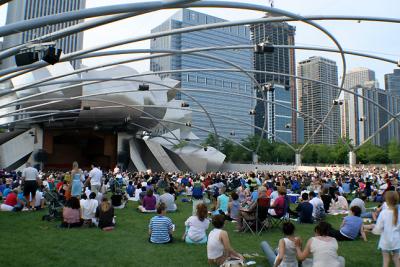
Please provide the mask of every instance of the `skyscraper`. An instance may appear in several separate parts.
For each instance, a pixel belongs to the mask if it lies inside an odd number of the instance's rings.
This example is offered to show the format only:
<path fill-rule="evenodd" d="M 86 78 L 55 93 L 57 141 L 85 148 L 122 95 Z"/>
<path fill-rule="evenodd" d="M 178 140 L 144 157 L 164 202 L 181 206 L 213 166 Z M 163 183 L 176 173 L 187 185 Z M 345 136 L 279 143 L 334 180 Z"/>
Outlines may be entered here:
<path fill-rule="evenodd" d="M 265 135 L 271 140 L 279 142 L 285 141 L 286 142 L 291 143 L 292 139 L 292 131 L 291 127 L 292 117 L 291 110 L 284 108 L 284 106 L 290 106 L 291 102 L 290 96 L 291 98 L 290 92 L 287 87 L 281 85 L 275 84 L 274 86 L 274 90 L 266 92 L 266 99 L 271 101 L 267 103 L 267 129 L 271 134 Z M 261 110 L 264 111 L 264 109 Z M 259 126 L 262 127 L 262 125 Z"/>
<path fill-rule="evenodd" d="M 335 87 L 312 81 L 298 79 L 298 94 L 300 98 L 300 110 L 304 113 L 320 121 L 322 121 L 327 114 L 332 105 L 333 101 L 338 97 L 339 90 Z M 328 83 L 337 86 L 338 82 L 338 72 L 336 62 L 322 57 L 309 57 L 311 58 L 299 62 L 297 72 L 299 76 Z M 310 143 L 319 144 L 336 144 L 338 138 L 330 131 L 324 127 L 321 127 L 320 129 L 312 139 Z M 340 127 L 339 106 L 335 105 L 330 115 L 324 123 L 340 136 Z M 308 117 L 304 116 L 304 138 L 306 142 L 318 127 L 319 123 L 313 120 Z"/>
<path fill-rule="evenodd" d="M 396 97 L 391 97 L 389 96 L 387 100 L 388 108 L 391 112 L 396 114 L 400 112 L 400 69 L 394 69 L 393 73 L 385 74 L 384 78 L 385 80 L 385 89 L 387 92 Z M 387 127 L 389 139 L 395 139 L 400 141 L 400 123 L 396 120 Z"/>
<path fill-rule="evenodd" d="M 346 126 L 349 135 L 345 136 L 350 139 L 353 145 L 357 146 L 363 143 L 368 138 L 374 134 L 379 128 L 382 125 L 386 122 L 385 118 L 380 115 L 382 111 L 378 106 L 362 98 L 349 93 L 345 93 L 345 97 L 346 101 L 344 106 L 347 106 L 347 112 L 344 114 L 347 116 L 346 120 L 348 123 Z M 366 82 L 364 86 L 358 86 L 351 88 L 356 93 L 379 104 L 380 99 L 384 93 L 384 91 L 375 87 L 373 82 L 369 86 Z M 380 133 L 372 139 L 372 142 L 377 145 L 381 145 L 381 136 L 386 133 Z"/>
<path fill-rule="evenodd" d="M 197 100 L 210 112 L 219 134 L 229 137 L 238 141 L 254 133 L 253 129 L 249 124 L 254 124 L 254 116 L 249 115 L 249 111 L 254 108 L 254 100 L 250 97 L 254 97 L 253 81 L 246 74 L 235 72 L 222 72 L 214 71 L 200 72 L 186 72 L 160 75 L 163 77 L 169 77 L 181 81 L 181 88 L 193 90 L 188 93 Z M 233 27 L 222 28 L 168 36 L 151 40 L 151 49 L 166 49 L 183 50 L 198 47 L 222 46 L 251 44 L 249 28 L 244 26 L 231 26 Z M 153 72 L 160 71 L 211 68 L 233 68 L 232 66 L 223 62 L 189 54 L 180 54 L 171 56 L 151 59 L 150 67 Z M 188 9 L 182 9 L 166 21 L 151 31 L 157 32 L 197 25 L 215 23 L 225 21 L 222 19 Z M 245 69 L 252 70 L 252 50 L 222 50 L 211 52 L 205 52 L 209 55 L 217 56 L 223 59 L 236 64 Z M 210 123 L 205 113 L 193 112 L 192 117 L 193 125 L 210 130 Z M 193 101 L 185 95 L 177 93 L 177 98 L 189 103 L 190 107 L 199 109 Z M 194 132 L 203 140 L 207 137 L 208 133 L 195 128 Z M 219 114 L 229 116 L 245 122 L 245 124 L 219 116 Z M 201 90 L 212 90 L 202 92 Z M 224 92 L 222 94 L 216 92 Z"/>
<path fill-rule="evenodd" d="M 295 27 L 283 22 L 277 22 L 273 23 L 263 23 L 250 26 L 253 44 L 268 43 L 275 45 L 294 45 L 295 41 Z M 295 75 L 295 53 L 293 49 L 281 48 L 275 48 L 274 53 L 254 54 L 254 68 L 258 71 L 266 71 L 286 74 Z M 272 83 L 280 85 L 288 89 L 290 100 L 289 107 L 290 105 L 295 111 L 297 106 L 296 97 L 296 83 L 294 78 L 275 74 L 260 73 L 256 73 L 255 77 L 260 84 Z M 288 110 L 285 113 L 290 115 L 290 126 L 291 135 L 289 143 L 298 143 L 296 132 L 297 119 L 297 113 L 293 111 Z M 257 113 L 255 119 L 255 124 L 260 127 L 262 127 L 264 123 L 264 109 L 262 101 L 258 101 L 256 107 Z M 261 98 L 261 93 L 258 91 L 258 97 Z M 271 115 L 267 115 L 267 119 L 272 116 Z"/>
<path fill-rule="evenodd" d="M 36 18 L 60 13 L 77 10 L 86 8 L 85 7 L 86 0 L 13 0 L 8 5 L 6 24 L 14 23 L 19 21 L 28 20 Z M 28 42 L 28 41 L 47 34 L 79 23 L 79 21 L 71 21 L 68 22 L 47 26 L 7 36 L 4 39 L 3 49 L 11 47 Z M 83 46 L 83 32 L 71 35 L 70 35 L 56 41 L 56 47 L 62 49 L 63 53 L 67 54 L 76 51 L 81 50 Z M 4 60 L 2 68 L 7 68 L 15 65 L 14 58 L 9 58 Z M 79 67 L 81 60 L 77 60 L 72 63 L 75 68 Z"/>
<path fill-rule="evenodd" d="M 344 84 L 344 88 L 349 89 L 350 89 L 357 86 L 361 86 L 365 85 L 366 82 L 375 81 L 375 73 L 374 71 L 367 68 L 361 67 L 357 68 L 355 68 L 346 73 L 345 83 Z"/>
<path fill-rule="evenodd" d="M 346 73 L 344 88 L 348 89 L 355 90 L 360 87 L 371 88 L 378 88 L 378 83 L 375 79 L 375 72 L 367 68 L 359 67 L 351 70 Z M 354 106 L 358 101 L 354 101 L 354 97 L 349 93 L 344 93 L 343 103 L 340 107 L 341 129 L 341 138 L 355 138 L 355 136 L 350 136 L 349 126 L 353 129 L 351 134 L 354 134 L 355 127 L 354 122 L 352 115 L 356 115 L 348 112 L 355 110 Z M 357 141 L 354 139 L 352 140 L 355 142 Z"/>

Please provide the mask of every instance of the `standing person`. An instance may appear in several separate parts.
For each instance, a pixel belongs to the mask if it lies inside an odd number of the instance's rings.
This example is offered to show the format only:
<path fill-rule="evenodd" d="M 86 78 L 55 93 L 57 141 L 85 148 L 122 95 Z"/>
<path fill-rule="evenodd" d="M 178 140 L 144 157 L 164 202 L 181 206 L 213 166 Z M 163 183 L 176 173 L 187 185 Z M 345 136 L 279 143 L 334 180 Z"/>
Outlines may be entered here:
<path fill-rule="evenodd" d="M 25 199 L 28 201 L 28 205 L 27 205 L 29 209 L 33 209 L 35 204 L 35 197 L 39 182 L 38 171 L 36 168 L 32 167 L 30 162 L 26 162 L 26 168 L 23 170 L 22 175 L 22 179 L 24 183 L 24 189 L 23 191 Z M 31 196 L 31 201 L 29 202 L 30 198 Z"/>
<path fill-rule="evenodd" d="M 71 196 L 75 197 L 79 197 L 80 196 L 82 192 L 82 188 L 83 172 L 79 167 L 77 162 L 75 161 L 74 161 L 72 166 L 73 168 L 71 172 L 71 176 L 72 180 L 70 187 L 71 185 Z"/>
<path fill-rule="evenodd" d="M 331 226 L 329 223 L 324 222 L 320 222 L 315 228 L 315 237 L 311 237 L 308 241 L 303 251 L 301 249 L 301 240 L 299 239 L 296 240 L 296 248 L 297 256 L 298 260 L 303 261 L 311 254 L 313 255 L 312 267 L 345 267 L 345 261 L 343 257 L 338 256 L 337 252 L 338 248 L 338 243 L 335 238 L 328 236 Z"/>
<path fill-rule="evenodd" d="M 97 167 L 96 168 L 94 163 L 91 165 L 92 169 L 89 173 L 89 177 L 86 183 L 89 183 L 90 181 L 91 192 L 93 192 L 97 194 L 99 192 L 101 185 L 101 181 L 103 174 L 101 170 Z"/>
<path fill-rule="evenodd" d="M 153 217 L 150 221 L 149 226 L 149 236 L 150 234 L 149 241 L 152 243 L 160 244 L 171 243 L 173 240 L 172 235 L 174 228 L 174 226 L 171 219 L 165 216 L 166 214 L 166 207 L 164 203 L 160 203 L 157 207 L 157 215 Z"/>
<path fill-rule="evenodd" d="M 372 232 L 375 234 L 379 234 L 380 238 L 378 247 L 382 250 L 383 262 L 383 267 L 388 267 L 392 258 L 393 261 L 396 267 L 400 267 L 400 234 L 399 205 L 399 196 L 398 192 L 394 191 L 387 191 L 384 196 L 386 202 L 387 208 L 381 211 L 376 224 Z"/>
<path fill-rule="evenodd" d="M 216 215 L 212 217 L 212 222 L 214 229 L 209 233 L 207 247 L 207 255 L 209 264 L 217 265 L 221 265 L 227 260 L 231 258 L 235 258 L 237 259 L 244 260 L 243 256 L 237 252 L 231 247 L 229 237 L 227 231 L 223 230 L 223 228 L 225 221 L 225 215 Z"/>

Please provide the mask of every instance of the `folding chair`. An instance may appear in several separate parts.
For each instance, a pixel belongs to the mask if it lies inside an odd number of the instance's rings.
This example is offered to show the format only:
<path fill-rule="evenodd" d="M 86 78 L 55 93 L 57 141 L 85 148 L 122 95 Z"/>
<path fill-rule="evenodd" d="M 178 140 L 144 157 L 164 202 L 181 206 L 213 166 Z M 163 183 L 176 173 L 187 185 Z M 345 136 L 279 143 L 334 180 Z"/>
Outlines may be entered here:
<path fill-rule="evenodd" d="M 288 196 L 285 196 L 284 206 L 282 207 L 283 209 L 283 215 L 281 216 L 275 216 L 268 214 L 268 218 L 270 226 L 272 227 L 276 227 L 281 225 L 282 223 L 287 222 L 290 220 L 289 213 L 288 213 L 290 202 L 290 200 Z"/>
<path fill-rule="evenodd" d="M 254 202 L 248 209 L 248 214 L 254 214 L 254 219 L 253 216 L 248 216 L 252 218 L 245 219 L 247 218 L 243 217 L 243 223 L 244 231 L 245 233 L 248 229 L 252 234 L 255 234 L 257 231 L 257 212 L 258 202 Z"/>
<path fill-rule="evenodd" d="M 257 199 L 256 221 L 256 231 L 259 236 L 263 230 L 269 228 L 270 226 L 268 218 L 268 210 L 270 206 L 270 198 L 266 196 Z"/>

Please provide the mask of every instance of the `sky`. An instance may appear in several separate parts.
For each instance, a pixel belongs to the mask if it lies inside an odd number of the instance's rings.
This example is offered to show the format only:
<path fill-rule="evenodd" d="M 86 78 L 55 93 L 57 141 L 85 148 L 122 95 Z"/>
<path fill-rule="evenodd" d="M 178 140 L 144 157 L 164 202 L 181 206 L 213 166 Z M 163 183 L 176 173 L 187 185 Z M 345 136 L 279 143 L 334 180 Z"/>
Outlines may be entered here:
<path fill-rule="evenodd" d="M 370 22 L 318 21 L 319 24 L 331 32 L 345 49 L 372 54 L 396 60 L 400 60 L 400 24 Z M 346 15 L 400 18 L 400 0 L 274 0 L 275 8 L 286 10 L 299 15 Z M 89 48 L 93 46 L 149 33 L 152 28 L 156 27 L 176 12 L 176 9 L 159 11 L 123 20 L 89 30 L 84 33 L 84 48 Z M 315 28 L 301 22 L 291 22 L 296 28 L 296 37 L 295 41 L 297 45 L 309 45 L 335 48 L 333 42 Z M 366 67 L 375 71 L 380 87 L 384 89 L 384 74 L 392 72 L 396 65 L 375 60 L 346 55 L 347 68 Z M 261 12 L 226 9 L 204 9 L 195 9 L 195 10 L 229 20 L 260 18 L 265 15 Z M 323 52 L 296 50 L 296 61 L 298 62 L 312 56 L 324 56 L 337 62 L 339 71 L 339 77 L 341 77 L 342 65 L 339 54 Z M 111 5 L 111 1 L 107 0 L 86 0 L 86 7 L 88 8 Z M 138 42 L 111 49 L 122 49 L 149 48 L 149 42 Z M 149 65 L 148 61 L 128 64 L 140 71 L 149 71 Z M 84 59 L 84 65 L 92 65 L 110 61 L 110 58 Z M 244 2 L 262 5 L 269 5 L 269 0 L 230 0 L 234 2 Z M 7 5 L 2 5 L 0 9 L 0 26 L 5 23 Z M 112 4 L 118 4 L 140 2 L 145 0 L 113 0 Z M 126 58 L 126 55 L 121 57 Z"/>

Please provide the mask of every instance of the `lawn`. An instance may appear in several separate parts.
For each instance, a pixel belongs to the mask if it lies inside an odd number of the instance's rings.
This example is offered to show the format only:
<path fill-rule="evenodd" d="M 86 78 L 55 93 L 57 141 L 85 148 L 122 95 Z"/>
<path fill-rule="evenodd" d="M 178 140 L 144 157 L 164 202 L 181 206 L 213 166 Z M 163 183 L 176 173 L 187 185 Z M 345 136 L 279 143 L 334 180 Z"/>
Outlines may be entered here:
<path fill-rule="evenodd" d="M 48 211 L 12 213 L 8 212 L 0 212 L 0 218 L 1 240 L 0 245 L 0 266 L 86 266 L 183 266 L 207 266 L 206 245 L 188 245 L 181 241 L 181 237 L 184 230 L 184 221 L 191 213 L 192 204 L 178 202 L 179 212 L 169 214 L 176 226 L 176 230 L 174 234 L 175 243 L 166 245 L 155 245 L 148 242 L 147 228 L 149 220 L 153 215 L 139 213 L 136 209 L 136 204 L 130 202 L 124 210 L 116 210 L 117 227 L 114 231 L 104 232 L 94 228 L 76 229 L 63 229 L 57 228 L 58 222 L 41 221 L 41 217 Z M 340 242 L 339 254 L 345 257 L 347 267 L 354 267 L 364 266 L 369 267 L 381 266 L 381 255 L 377 248 L 378 237 L 368 234 L 368 243 L 359 240 L 352 242 Z M 255 236 L 248 233 L 233 233 L 234 224 L 229 222 L 225 227 L 229 232 L 232 245 L 238 252 L 251 254 L 256 252 L 261 256 L 250 259 L 256 261 L 258 266 L 268 266 L 260 248 L 260 242 L 266 240 L 276 247 L 281 234 L 280 228 L 272 229 L 259 236 Z M 314 225 L 296 225 L 298 234 L 305 240 L 312 236 Z M 327 220 L 337 228 L 340 224 L 341 216 L 329 216 Z"/>

